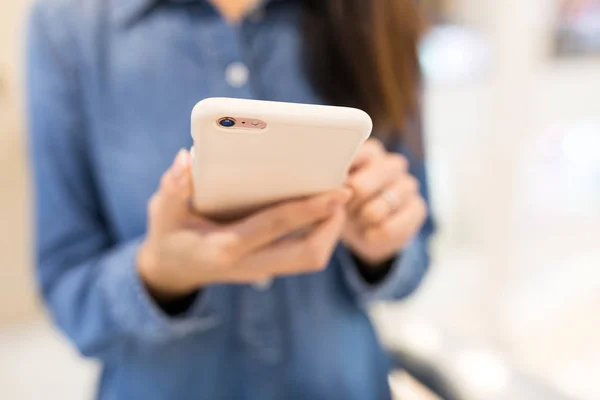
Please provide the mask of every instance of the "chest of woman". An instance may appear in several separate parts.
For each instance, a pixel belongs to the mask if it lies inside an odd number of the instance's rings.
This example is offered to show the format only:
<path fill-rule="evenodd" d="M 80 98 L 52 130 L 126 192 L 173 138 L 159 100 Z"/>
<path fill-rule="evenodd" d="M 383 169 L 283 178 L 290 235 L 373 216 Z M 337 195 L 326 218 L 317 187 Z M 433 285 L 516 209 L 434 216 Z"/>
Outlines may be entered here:
<path fill-rule="evenodd" d="M 105 27 L 97 42 L 91 42 L 85 47 L 91 49 L 81 69 L 82 95 L 87 118 L 85 130 L 87 150 L 107 221 L 118 242 L 136 236 L 145 230 L 147 200 L 155 190 L 162 174 L 179 148 L 191 146 L 190 127 L 190 113 L 196 102 L 207 97 L 250 98 L 307 103 L 319 102 L 303 71 L 298 7 L 291 2 L 266 9 L 261 19 L 252 18 L 235 27 L 229 26 L 217 15 L 202 8 L 178 6 L 158 10 L 125 27 Z"/>

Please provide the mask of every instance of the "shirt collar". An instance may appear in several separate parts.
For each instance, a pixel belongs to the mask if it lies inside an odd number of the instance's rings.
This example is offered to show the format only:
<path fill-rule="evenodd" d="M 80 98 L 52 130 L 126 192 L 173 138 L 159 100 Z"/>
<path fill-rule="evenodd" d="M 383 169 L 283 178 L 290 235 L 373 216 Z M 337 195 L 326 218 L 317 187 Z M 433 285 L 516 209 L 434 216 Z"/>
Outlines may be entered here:
<path fill-rule="evenodd" d="M 137 19 L 142 16 L 163 0 L 117 0 L 113 2 L 115 8 L 114 13 L 119 23 L 128 24 L 133 22 Z M 207 0 L 171 0 L 169 1 L 182 2 L 205 1 Z"/>
<path fill-rule="evenodd" d="M 206 2 L 209 0 L 117 0 L 112 4 L 115 4 L 116 10 L 114 11 L 118 22 L 126 24 L 134 22 L 138 18 L 143 16 L 159 3 L 163 1 L 168 1 L 176 3 L 183 3 Z M 275 0 L 259 0 L 259 3 L 264 4 Z"/>

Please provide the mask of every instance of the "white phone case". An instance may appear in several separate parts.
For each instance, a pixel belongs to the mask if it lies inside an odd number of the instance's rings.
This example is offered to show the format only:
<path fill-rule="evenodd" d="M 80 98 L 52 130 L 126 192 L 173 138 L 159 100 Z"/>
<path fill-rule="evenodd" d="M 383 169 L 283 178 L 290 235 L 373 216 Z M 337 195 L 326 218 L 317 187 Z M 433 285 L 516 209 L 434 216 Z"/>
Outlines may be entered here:
<path fill-rule="evenodd" d="M 364 111 L 351 108 L 224 98 L 208 98 L 199 102 L 193 109 L 191 119 L 193 146 L 194 205 L 204 215 L 218 219 L 229 219 L 238 218 L 268 205 L 288 199 L 311 195 L 340 187 L 346 178 L 351 163 L 361 145 L 370 135 L 372 128 L 371 118 Z M 265 121 L 265 129 L 254 129 L 220 126 L 218 121 L 225 117 Z"/>

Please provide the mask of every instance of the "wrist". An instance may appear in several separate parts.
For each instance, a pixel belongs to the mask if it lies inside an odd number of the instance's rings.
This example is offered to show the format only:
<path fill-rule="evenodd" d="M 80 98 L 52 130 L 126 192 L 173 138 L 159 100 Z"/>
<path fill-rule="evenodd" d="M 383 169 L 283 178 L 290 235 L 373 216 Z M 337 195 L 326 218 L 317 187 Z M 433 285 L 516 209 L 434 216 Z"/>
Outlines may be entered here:
<path fill-rule="evenodd" d="M 377 284 L 382 281 L 383 281 L 392 269 L 395 263 L 397 254 L 387 258 L 382 261 L 374 261 L 370 262 L 366 261 L 360 256 L 355 253 L 351 252 L 351 256 L 359 273 L 366 282 L 370 284 Z"/>
<path fill-rule="evenodd" d="M 195 292 L 198 288 L 188 287 L 178 284 L 172 281 L 172 273 L 170 277 L 162 273 L 162 268 L 151 243 L 147 239 L 143 241 L 138 250 L 136 261 L 137 272 L 149 293 L 157 302 L 168 302 L 175 301 L 181 298 L 186 297 Z"/>
<path fill-rule="evenodd" d="M 395 253 L 388 255 L 380 257 L 365 257 L 358 253 L 351 251 L 354 260 L 364 268 L 375 269 L 375 270 L 384 268 L 388 268 L 398 258 L 399 254 Z"/>
<path fill-rule="evenodd" d="M 387 266 L 395 260 L 398 256 L 400 252 L 390 252 L 383 254 L 367 254 L 364 252 L 358 251 L 350 246 L 349 249 L 355 261 L 359 262 L 362 266 L 366 268 L 377 269 L 382 268 Z"/>

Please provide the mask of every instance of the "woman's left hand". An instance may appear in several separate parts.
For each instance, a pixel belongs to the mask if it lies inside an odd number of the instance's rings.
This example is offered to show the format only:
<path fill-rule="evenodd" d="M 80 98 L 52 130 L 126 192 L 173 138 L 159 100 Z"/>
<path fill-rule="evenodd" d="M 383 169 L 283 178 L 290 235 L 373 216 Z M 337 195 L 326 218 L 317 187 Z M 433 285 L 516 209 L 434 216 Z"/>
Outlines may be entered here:
<path fill-rule="evenodd" d="M 383 145 L 378 140 L 369 140 L 365 144 L 354 161 L 347 184 L 355 193 L 347 208 L 348 214 L 346 225 L 342 237 L 343 243 L 360 259 L 369 265 L 376 267 L 391 259 L 408 244 L 411 239 L 416 235 L 426 219 L 427 213 L 426 203 L 420 194 L 418 180 L 408 173 L 408 162 L 403 156 L 386 151 Z"/>

